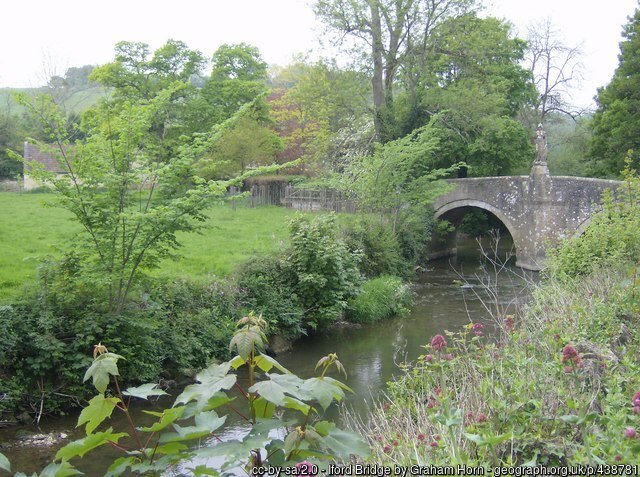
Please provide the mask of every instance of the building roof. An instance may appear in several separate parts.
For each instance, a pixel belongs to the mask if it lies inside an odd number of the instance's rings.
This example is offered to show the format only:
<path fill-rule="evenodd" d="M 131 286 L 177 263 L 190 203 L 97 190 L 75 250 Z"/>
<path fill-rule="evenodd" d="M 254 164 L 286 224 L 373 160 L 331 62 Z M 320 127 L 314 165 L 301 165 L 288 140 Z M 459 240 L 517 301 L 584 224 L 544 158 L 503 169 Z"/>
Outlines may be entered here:
<path fill-rule="evenodd" d="M 45 151 L 41 151 L 39 147 L 36 145 L 25 142 L 24 145 L 24 157 L 27 167 L 30 162 L 36 162 L 42 164 L 47 171 L 61 173 L 66 172 L 60 165 L 56 157 L 51 152 Z"/>

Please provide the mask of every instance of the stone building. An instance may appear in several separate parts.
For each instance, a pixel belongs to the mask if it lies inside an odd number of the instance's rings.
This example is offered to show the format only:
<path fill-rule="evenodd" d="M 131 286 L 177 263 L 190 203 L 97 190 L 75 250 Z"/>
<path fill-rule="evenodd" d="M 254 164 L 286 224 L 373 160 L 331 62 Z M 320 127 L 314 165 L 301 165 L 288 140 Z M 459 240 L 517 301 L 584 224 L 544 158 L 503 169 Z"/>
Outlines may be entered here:
<path fill-rule="evenodd" d="M 60 165 L 56 157 L 51 152 L 41 151 L 37 145 L 31 144 L 25 141 L 24 146 L 24 152 L 23 156 L 25 160 L 23 179 L 23 186 L 24 190 L 32 190 L 41 186 L 29 173 L 32 167 L 30 164 L 34 163 L 42 165 L 46 171 L 53 172 L 61 175 L 66 173 Z"/>

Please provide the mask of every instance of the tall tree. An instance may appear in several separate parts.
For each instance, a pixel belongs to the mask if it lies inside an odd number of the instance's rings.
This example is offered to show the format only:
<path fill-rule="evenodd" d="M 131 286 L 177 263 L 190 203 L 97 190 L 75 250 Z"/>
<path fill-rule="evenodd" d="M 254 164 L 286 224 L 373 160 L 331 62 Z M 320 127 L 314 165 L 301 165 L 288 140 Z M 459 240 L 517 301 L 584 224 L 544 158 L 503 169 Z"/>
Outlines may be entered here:
<path fill-rule="evenodd" d="M 543 123 L 547 115 L 552 112 L 558 112 L 574 118 L 580 114 L 579 109 L 572 105 L 570 99 L 570 90 L 582 77 L 581 51 L 579 46 L 568 46 L 562 41 L 559 30 L 554 28 L 549 17 L 529 27 L 527 37 L 527 51 L 526 60 L 538 93 L 535 108 L 536 114 L 535 123 Z"/>
<path fill-rule="evenodd" d="M 598 107 L 593 119 L 593 134 L 589 152 L 592 162 L 591 173 L 598 176 L 609 177 L 618 177 L 625 165 L 625 157 L 631 157 L 633 167 L 637 170 L 640 166 L 640 8 L 637 9 L 624 28 L 622 35 L 624 39 L 620 44 L 619 66 L 614 73 L 613 78 L 607 86 L 598 90 L 597 101 Z"/>
<path fill-rule="evenodd" d="M 90 75 L 90 79 L 108 87 L 112 88 L 117 98 L 133 100 L 151 100 L 159 93 L 175 82 L 188 83 L 192 76 L 200 74 L 205 63 L 204 57 L 198 50 L 190 50 L 186 44 L 180 41 L 169 40 L 151 55 L 149 47 L 146 43 L 124 41 L 116 44 L 114 61 L 95 68 Z"/>
<path fill-rule="evenodd" d="M 205 64 L 204 58 L 199 51 L 190 49 L 184 42 L 169 39 L 162 47 L 151 53 L 147 44 L 139 42 L 119 42 L 115 47 L 115 61 L 95 68 L 90 75 L 91 80 L 109 88 L 109 94 L 104 107 L 109 108 L 128 107 L 132 104 L 149 104 L 160 94 L 170 90 L 169 104 L 155 116 L 152 128 L 156 142 L 156 146 L 164 151 L 159 157 L 169 158 L 174 155 L 184 136 L 201 130 L 195 124 L 187 122 L 186 118 L 190 111 L 189 106 L 198 93 L 196 86 L 191 82 L 192 78 L 200 74 Z"/>
<path fill-rule="evenodd" d="M 371 74 L 374 112 L 374 121 L 377 138 L 384 142 L 397 136 L 393 113 L 394 87 L 397 73 L 406 58 L 411 57 L 415 60 L 424 57 L 430 47 L 429 38 L 435 29 L 446 19 L 467 11 L 475 4 L 475 0 L 317 0 L 315 4 L 316 15 L 331 29 L 339 34 L 338 40 L 340 44 L 347 36 L 355 40 L 355 48 L 367 59 L 366 65 Z"/>
<path fill-rule="evenodd" d="M 203 86 L 197 103 L 192 106 L 190 113 L 190 122 L 200 124 L 200 128 L 207 129 L 229 118 L 242 106 L 252 101 L 257 97 L 266 92 L 267 67 L 257 47 L 243 43 L 239 44 L 224 44 L 217 49 L 212 58 L 212 72 L 210 77 Z"/>
<path fill-rule="evenodd" d="M 339 135 L 346 135 L 361 128 L 363 121 L 367 116 L 369 104 L 369 94 L 365 76 L 355 71 L 340 68 L 333 62 L 319 61 L 315 63 L 308 63 L 300 59 L 283 69 L 272 81 L 274 90 L 269 99 L 276 128 L 286 144 L 286 148 L 280 157 L 284 159 L 296 159 L 300 157 L 329 160 L 329 168 L 335 166 L 336 159 L 332 146 L 333 141 Z M 371 135 L 370 120 L 364 128 L 367 132 L 365 141 L 369 142 Z M 339 154 L 346 153 L 342 149 Z"/>
<path fill-rule="evenodd" d="M 397 113 L 401 119 L 402 133 L 406 134 L 434 120 L 432 130 L 438 131 L 442 146 L 436 156 L 434 166 L 446 168 L 459 161 L 465 161 L 470 167 L 469 172 L 476 176 L 509 174 L 525 165 L 533 157 L 527 130 L 515 119 L 519 111 L 534 100 L 535 92 L 528 73 L 519 63 L 523 56 L 525 42 L 511 36 L 510 25 L 496 18 L 481 18 L 471 12 L 445 21 L 433 36 L 436 46 L 429 64 L 425 66 L 415 85 L 415 92 L 407 88 L 397 99 Z"/>

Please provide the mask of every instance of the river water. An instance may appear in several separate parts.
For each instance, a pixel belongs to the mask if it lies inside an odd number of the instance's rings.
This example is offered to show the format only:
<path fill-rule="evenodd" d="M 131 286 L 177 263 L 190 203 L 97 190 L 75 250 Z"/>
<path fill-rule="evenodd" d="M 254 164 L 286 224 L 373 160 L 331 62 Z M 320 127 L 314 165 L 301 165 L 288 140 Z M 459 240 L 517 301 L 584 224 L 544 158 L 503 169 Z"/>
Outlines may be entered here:
<path fill-rule="evenodd" d="M 304 379 L 315 375 L 314 368 L 319 358 L 331 352 L 336 353 L 348 372 L 346 383 L 356 392 L 346 398 L 342 406 L 365 417 L 368 403 L 382 396 L 387 382 L 400 372 L 398 364 L 414 360 L 425 351 L 422 346 L 428 344 L 433 336 L 446 330 L 457 331 L 470 322 L 482 322 L 485 326 L 485 331 L 490 337 L 495 312 L 513 312 L 515 306 L 523 304 L 528 296 L 527 282 L 536 279 L 535 274 L 524 272 L 514 266 L 512 257 L 506 266 L 495 266 L 481 256 L 478 243 L 473 240 L 458 241 L 458 257 L 431 262 L 414 283 L 414 303 L 409 314 L 369 325 L 342 328 L 297 342 L 293 351 L 276 357 L 280 363 Z M 26 432 L 63 434 L 67 436 L 63 443 L 83 437 L 82 432 L 75 429 L 76 415 L 49 419 L 42 423 L 40 429 L 31 428 L 0 431 L 0 449 L 12 461 L 12 470 L 30 473 L 41 469 L 54 457 L 57 446 L 23 445 L 19 437 Z M 88 476 L 102 475 L 108 464 L 121 455 L 116 449 L 101 448 L 77 466 Z M 243 423 L 229 415 L 229 425 L 222 437 L 233 437 L 243 430 Z M 512 242 L 503 239 L 496 250 L 501 260 L 510 253 Z M 139 408 L 136 412 L 137 424 L 143 425 L 152 421 Z M 334 407 L 327 417 L 340 420 L 339 410 Z M 125 427 L 125 422 L 115 419 L 111 422 L 116 429 Z M 171 400 L 151 405 L 159 409 L 169 405 Z"/>

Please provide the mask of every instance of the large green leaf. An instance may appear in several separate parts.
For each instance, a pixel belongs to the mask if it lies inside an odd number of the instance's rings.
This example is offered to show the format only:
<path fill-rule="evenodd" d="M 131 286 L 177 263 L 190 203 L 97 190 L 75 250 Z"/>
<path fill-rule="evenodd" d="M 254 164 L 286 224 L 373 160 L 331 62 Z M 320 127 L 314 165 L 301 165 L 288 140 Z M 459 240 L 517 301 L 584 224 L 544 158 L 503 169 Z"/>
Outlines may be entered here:
<path fill-rule="evenodd" d="M 132 465 L 134 464 L 139 460 L 135 457 L 129 456 L 131 457 L 121 457 L 116 459 L 109 467 L 104 477 L 118 477 L 125 473 L 125 471 Z"/>
<path fill-rule="evenodd" d="M 341 459 L 348 460 L 351 454 L 366 458 L 370 453 L 370 449 L 364 440 L 357 434 L 337 428 L 334 423 L 327 421 L 320 421 L 311 427 L 322 437 L 323 444 L 330 449 L 333 454 Z"/>
<path fill-rule="evenodd" d="M 142 399 L 148 399 L 149 396 L 154 396 L 167 395 L 167 393 L 161 389 L 157 389 L 157 384 L 153 383 L 148 383 L 137 387 L 129 388 L 123 392 L 123 395 L 130 396 Z"/>
<path fill-rule="evenodd" d="M 265 372 L 269 372 L 274 367 L 280 371 L 284 373 L 289 373 L 289 371 L 277 361 L 273 358 L 265 354 L 261 354 L 255 358 L 255 363 L 261 370 Z"/>
<path fill-rule="evenodd" d="M 89 451 L 109 442 L 117 443 L 122 437 L 129 436 L 125 433 L 113 433 L 113 429 L 111 427 L 106 431 L 88 435 L 85 438 L 71 442 L 60 449 L 56 454 L 55 459 L 65 462 L 76 456 L 82 457 Z"/>
<path fill-rule="evenodd" d="M 262 397 L 258 397 L 253 401 L 253 405 L 255 412 L 256 417 L 265 418 L 269 419 L 269 418 L 273 417 L 276 407 L 276 405 Z"/>
<path fill-rule="evenodd" d="M 44 468 L 40 474 L 40 477 L 68 477 L 77 475 L 81 475 L 82 473 L 73 467 L 70 463 L 66 462 L 60 463 L 52 463 L 48 465 Z"/>
<path fill-rule="evenodd" d="M 340 401 L 344 396 L 344 392 L 341 387 L 329 381 L 325 378 L 321 377 L 322 378 L 311 378 L 306 380 L 301 389 L 310 394 L 313 398 L 319 402 L 322 407 L 326 410 L 334 399 Z"/>
<path fill-rule="evenodd" d="M 89 378 L 93 378 L 93 386 L 101 393 L 105 392 L 109 382 L 109 376 L 112 375 L 116 376 L 119 375 L 117 365 L 118 359 L 125 359 L 121 356 L 113 353 L 105 353 L 95 358 L 93 362 L 84 375 L 83 382 L 86 382 Z"/>
<path fill-rule="evenodd" d="M 157 432 L 165 428 L 169 425 L 182 417 L 185 410 L 185 406 L 180 406 L 178 407 L 170 408 L 166 409 L 161 413 L 154 412 L 148 411 L 144 411 L 148 414 L 155 415 L 156 417 L 160 417 L 160 420 L 149 427 L 138 428 L 142 431 L 147 432 Z"/>
<path fill-rule="evenodd" d="M 7 457 L 1 453 L 0 454 L 0 470 L 4 470 L 5 471 L 10 472 L 10 463 Z"/>
<path fill-rule="evenodd" d="M 120 401 L 120 399 L 115 397 L 107 398 L 102 394 L 98 394 L 89 401 L 89 405 L 83 409 L 78 419 L 77 428 L 86 423 L 85 430 L 87 434 L 91 434 L 106 418 L 110 417 L 115 407 Z"/>
<path fill-rule="evenodd" d="M 272 380 L 265 380 L 267 381 L 262 381 L 255 384 L 250 388 L 248 392 L 257 393 L 265 399 L 277 405 L 281 406 L 285 406 L 284 398 L 286 389 L 277 383 Z"/>
<path fill-rule="evenodd" d="M 207 436 L 222 426 L 226 420 L 226 416 L 218 417 L 214 410 L 207 412 L 201 412 L 195 416 L 195 425 L 193 426 L 182 427 L 174 423 L 174 428 L 176 432 L 163 434 L 160 440 L 163 443 L 178 442 L 195 439 Z"/>
<path fill-rule="evenodd" d="M 284 401 L 284 406 L 285 408 L 297 410 L 301 412 L 306 415 L 310 412 L 311 406 L 295 398 L 289 396 L 285 396 Z"/>
<path fill-rule="evenodd" d="M 228 362 L 221 365 L 214 364 L 210 366 L 196 376 L 196 380 L 200 383 L 188 386 L 183 391 L 176 399 L 175 404 L 186 403 L 196 400 L 198 409 L 203 409 L 207 404 L 209 400 L 221 390 L 228 390 L 235 384 L 237 377 L 233 374 L 228 374 L 231 366 Z"/>

